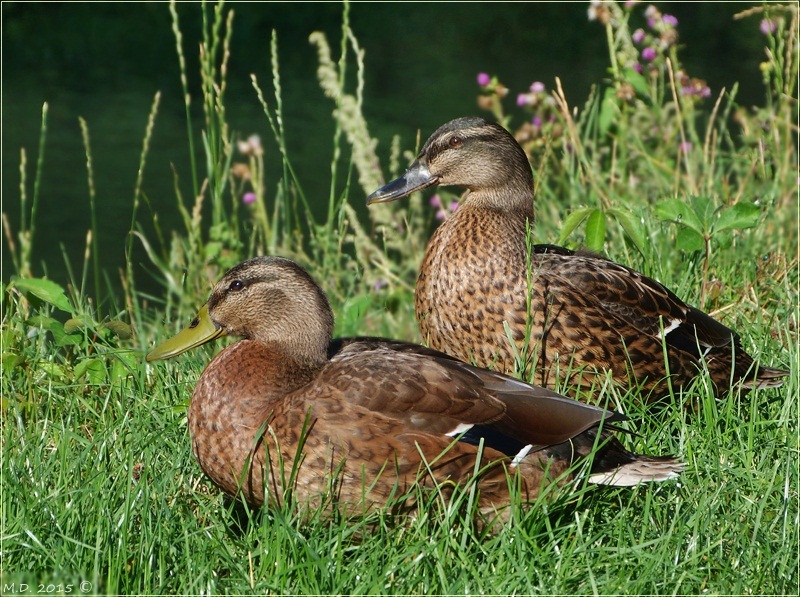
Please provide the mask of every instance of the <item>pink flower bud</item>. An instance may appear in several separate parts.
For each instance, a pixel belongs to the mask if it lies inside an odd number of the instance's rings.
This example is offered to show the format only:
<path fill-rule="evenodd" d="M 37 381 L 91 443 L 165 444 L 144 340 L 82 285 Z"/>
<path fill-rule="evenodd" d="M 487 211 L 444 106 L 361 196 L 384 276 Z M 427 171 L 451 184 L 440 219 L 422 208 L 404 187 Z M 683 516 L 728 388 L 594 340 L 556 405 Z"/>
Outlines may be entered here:
<path fill-rule="evenodd" d="M 777 28 L 777 24 L 775 20 L 771 19 L 762 19 L 759 27 L 761 32 L 765 35 L 771 34 L 775 32 Z"/>

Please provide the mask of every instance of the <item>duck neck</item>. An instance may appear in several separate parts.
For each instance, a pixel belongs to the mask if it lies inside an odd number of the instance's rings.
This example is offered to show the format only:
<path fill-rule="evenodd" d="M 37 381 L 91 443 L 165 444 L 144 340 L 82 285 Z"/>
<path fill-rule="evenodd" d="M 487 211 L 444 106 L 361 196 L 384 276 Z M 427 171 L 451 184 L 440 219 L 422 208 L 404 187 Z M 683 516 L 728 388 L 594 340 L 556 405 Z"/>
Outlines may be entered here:
<path fill-rule="evenodd" d="M 295 307 L 297 319 L 292 321 L 266 322 L 260 326 L 255 326 L 247 338 L 252 341 L 261 345 L 278 358 L 299 368 L 314 372 L 323 366 L 328 360 L 327 352 L 332 339 L 333 315 L 321 320 L 317 311 L 313 308 L 309 308 L 304 304 Z"/>
<path fill-rule="evenodd" d="M 501 187 L 493 187 L 469 190 L 462 196 L 462 204 L 476 208 L 489 209 L 532 220 L 534 219 L 534 211 L 533 206 L 534 198 L 531 186 L 523 184 L 505 184 Z"/>
<path fill-rule="evenodd" d="M 329 341 L 323 346 L 304 344 L 300 347 L 296 345 L 286 346 L 280 343 L 270 343 L 265 346 L 271 352 L 285 369 L 287 379 L 296 379 L 301 385 L 311 379 L 328 361 L 327 352 Z"/>

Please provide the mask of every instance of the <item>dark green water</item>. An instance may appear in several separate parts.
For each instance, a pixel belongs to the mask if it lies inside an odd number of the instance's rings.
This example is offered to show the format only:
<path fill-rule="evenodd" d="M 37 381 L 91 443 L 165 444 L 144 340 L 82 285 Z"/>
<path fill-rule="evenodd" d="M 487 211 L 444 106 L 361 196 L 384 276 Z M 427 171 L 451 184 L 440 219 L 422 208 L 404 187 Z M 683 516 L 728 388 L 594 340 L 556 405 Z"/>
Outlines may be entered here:
<path fill-rule="evenodd" d="M 96 187 L 101 265 L 114 281 L 124 262 L 125 237 L 130 226 L 132 200 L 145 124 L 154 93 L 161 91 L 162 99 L 151 146 L 143 188 L 166 231 L 180 226 L 173 187 L 173 164 L 180 176 L 184 197 L 192 197 L 185 118 L 174 39 L 167 4 L 38 4 L 2 3 L 2 206 L 16 231 L 19 220 L 19 159 L 22 146 L 28 151 L 29 196 L 37 152 L 42 102 L 49 102 L 49 122 L 34 251 L 35 272 L 67 282 L 61 244 L 75 271 L 80 271 L 90 218 L 85 159 L 77 117 L 84 117 L 90 128 Z M 551 87 L 555 76 L 560 76 L 571 104 L 582 106 L 592 84 L 602 82 L 608 62 L 604 28 L 587 20 L 587 2 L 567 4 L 430 3 L 352 4 L 351 24 L 366 54 L 365 111 L 372 135 L 381 139 L 379 154 L 386 160 L 392 134 L 401 134 L 406 147 L 412 146 L 418 128 L 424 138 L 443 122 L 462 115 L 477 114 L 475 75 L 481 71 L 497 74 L 511 90 L 507 105 L 535 79 Z M 267 146 L 270 173 L 276 173 L 278 164 L 268 125 L 250 85 L 249 73 L 257 73 L 263 87 L 270 88 L 269 41 L 272 28 L 278 32 L 285 117 L 290 155 L 308 197 L 323 210 L 327 203 L 333 127 L 331 101 L 323 96 L 316 79 L 316 50 L 307 41 L 311 31 L 325 31 L 335 53 L 338 48 L 342 7 L 338 4 L 249 3 L 228 5 L 236 12 L 226 107 L 232 129 L 243 135 L 259 133 Z M 691 75 L 706 79 L 714 93 L 739 81 L 741 104 L 762 104 L 763 91 L 757 71 L 764 52 L 757 17 L 734 22 L 732 15 L 748 5 L 712 3 L 664 3 L 657 6 L 679 18 L 683 60 Z M 201 30 L 199 5 L 180 4 L 179 11 L 196 106 L 199 95 L 196 54 Z M 4 282 L 15 273 L 4 236 L 2 265 Z M 153 218 L 145 207 L 138 215 L 146 229 Z M 268 193 L 275 192 L 275 174 L 267 179 Z M 363 199 L 357 187 L 352 202 L 360 205 Z M 138 264 L 147 261 L 140 249 L 134 256 Z M 140 267 L 143 285 L 150 279 Z M 202 124 L 195 122 L 196 140 Z"/>

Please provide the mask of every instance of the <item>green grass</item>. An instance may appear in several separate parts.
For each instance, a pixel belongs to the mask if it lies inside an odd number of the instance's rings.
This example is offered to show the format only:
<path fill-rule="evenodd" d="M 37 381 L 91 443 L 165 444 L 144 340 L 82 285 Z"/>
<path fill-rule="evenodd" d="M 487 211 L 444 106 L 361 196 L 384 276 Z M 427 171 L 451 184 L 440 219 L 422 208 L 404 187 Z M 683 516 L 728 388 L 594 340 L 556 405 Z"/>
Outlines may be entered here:
<path fill-rule="evenodd" d="M 204 300 L 210 282 L 241 258 L 270 250 L 301 261 L 330 294 L 340 335 L 371 334 L 418 340 L 413 314 L 413 284 L 432 215 L 419 196 L 404 204 L 377 207 L 363 223 L 351 206 L 374 189 L 377 163 L 361 109 L 360 82 L 369 72 L 345 17 L 340 61 L 318 36 L 321 85 L 337 107 L 329 214 L 321 223 L 311 216 L 290 156 L 284 152 L 284 177 L 274 198 L 262 186 L 252 189 L 267 203 L 251 213 L 238 200 L 249 184 L 227 172 L 230 162 L 243 162 L 254 173 L 263 167 L 257 154 L 239 156 L 224 120 L 224 70 L 232 16 L 220 8 L 206 20 L 206 61 L 202 70 L 209 173 L 181 174 L 213 204 L 212 221 L 203 221 L 175 187 L 185 229 L 145 238 L 135 223 L 150 204 L 135 191 L 132 228 L 146 248 L 165 291 L 160 297 L 140 294 L 131 268 L 123 273 L 123 300 L 99 296 L 101 275 L 92 264 L 98 246 L 89 241 L 83 269 L 67 294 L 55 284 L 31 278 L 30 244 L 34 239 L 36 192 L 29 208 L 23 182 L 23 212 L 31 215 L 8 240 L 18 274 L 2 292 L 2 585 L 5 593 L 20 584 L 71 587 L 72 594 L 97 593 L 473 594 L 589 593 L 730 594 L 795 593 L 798 585 L 800 510 L 798 319 L 796 137 L 792 137 L 796 81 L 783 81 L 783 73 L 796 72 L 797 56 L 782 45 L 796 13 L 779 13 L 786 22 L 772 39 L 774 69 L 765 71 L 765 105 L 755 113 L 737 106 L 732 96 L 675 106 L 666 67 L 632 103 L 614 102 L 600 92 L 582 104 L 575 122 L 553 105 L 561 126 L 528 146 L 538 178 L 536 241 L 594 245 L 616 260 L 660 279 L 688 301 L 702 306 L 742 334 L 744 347 L 767 364 L 793 370 L 783 388 L 715 401 L 703 375 L 687 394 L 702 407 L 691 413 L 677 407 L 638 409 L 624 394 L 613 396 L 636 422 L 628 447 L 644 453 L 681 455 L 689 465 L 678 482 L 632 488 L 590 488 L 524 507 L 515 504 L 513 521 L 493 535 L 466 524 L 456 508 L 429 494 L 416 518 L 401 521 L 379 512 L 358 520 L 300 515 L 292 507 L 254 512 L 224 497 L 204 478 L 191 452 L 185 419 L 190 393 L 212 352 L 198 349 L 173 362 L 146 367 L 142 350 L 176 330 Z M 693 206 L 700 195 L 720 209 L 758 199 L 758 217 L 726 230 L 685 231 L 688 224 L 658 218 L 672 199 Z M 285 137 L 274 36 L 273 96 L 255 80 L 279 149 Z M 612 91 L 630 81 L 624 69 L 625 32 L 611 29 Z M 682 157 L 662 139 L 648 136 L 657 122 L 666 138 L 691 138 L 693 151 Z M 140 171 L 144 171 L 151 128 L 157 125 L 157 97 L 144 140 Z M 396 142 L 391 172 L 403 167 L 408 158 Z M 531 115 L 496 113 L 511 126 Z M 468 500 L 474 488 L 466 487 L 452 499 Z M 47 164 L 39 158 L 34 181 Z M 736 113 L 740 128 L 724 117 Z"/>

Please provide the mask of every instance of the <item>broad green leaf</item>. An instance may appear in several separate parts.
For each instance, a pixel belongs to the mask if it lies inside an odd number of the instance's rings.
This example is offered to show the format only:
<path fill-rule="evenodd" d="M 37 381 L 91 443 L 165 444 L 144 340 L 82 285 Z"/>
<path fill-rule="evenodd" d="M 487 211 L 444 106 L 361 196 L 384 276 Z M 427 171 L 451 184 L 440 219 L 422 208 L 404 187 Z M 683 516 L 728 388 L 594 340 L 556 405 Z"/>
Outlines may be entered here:
<path fill-rule="evenodd" d="M 599 252 L 602 251 L 605 238 L 606 225 L 605 222 L 605 214 L 598 209 L 593 211 L 589 216 L 586 225 L 586 244 L 589 249 Z"/>
<path fill-rule="evenodd" d="M 131 375 L 131 371 L 121 359 L 112 359 L 111 364 L 111 370 L 109 375 L 111 383 L 116 383 L 121 380 L 127 379 Z"/>
<path fill-rule="evenodd" d="M 78 379 L 85 374 L 92 383 L 102 383 L 106 381 L 107 375 L 106 368 L 101 359 L 94 358 L 90 358 L 82 361 L 77 364 L 74 369 L 75 378 Z"/>
<path fill-rule="evenodd" d="M 34 315 L 26 320 L 26 324 L 32 327 L 40 328 L 45 330 L 49 330 L 52 324 L 59 323 L 54 318 L 41 315 Z"/>
<path fill-rule="evenodd" d="M 60 380 L 64 379 L 66 374 L 64 368 L 57 364 L 47 361 L 42 361 L 37 363 L 36 368 L 44 373 L 50 377 Z"/>
<path fill-rule="evenodd" d="M 641 254 L 647 255 L 646 247 L 648 246 L 646 240 L 646 234 L 642 219 L 633 213 L 627 210 L 618 208 L 611 208 L 606 212 L 610 215 L 617 221 L 632 241 Z"/>
<path fill-rule="evenodd" d="M 52 332 L 55 342 L 58 346 L 75 345 L 80 343 L 81 337 L 75 334 L 65 331 L 65 326 L 53 318 L 40 315 L 36 315 L 26 320 L 28 325 Z"/>
<path fill-rule="evenodd" d="M 72 313 L 72 308 L 66 296 L 63 288 L 51 280 L 34 278 L 22 278 L 24 279 L 15 280 L 8 286 L 16 288 L 22 292 L 31 294 L 43 301 L 67 313 Z"/>
<path fill-rule="evenodd" d="M 697 197 L 692 197 L 691 202 L 695 213 L 702 223 L 702 229 L 701 234 L 710 232 L 712 230 L 716 216 L 717 208 L 716 204 L 707 197 L 703 196 L 695 196 Z"/>
<path fill-rule="evenodd" d="M 141 355 L 132 350 L 116 350 L 114 353 L 114 357 L 120 360 L 127 368 L 130 373 L 141 366 L 140 359 L 141 359 Z"/>
<path fill-rule="evenodd" d="M 702 235 L 689 228 L 682 228 L 678 233 L 676 237 L 676 246 L 680 249 L 686 251 L 696 251 L 704 249 L 704 240 Z"/>
<path fill-rule="evenodd" d="M 715 231 L 719 232 L 727 230 L 751 228 L 757 224 L 761 214 L 760 208 L 756 205 L 750 202 L 739 202 L 723 210 L 720 214 L 715 227 Z"/>
<path fill-rule="evenodd" d="M 681 199 L 673 198 L 661 201 L 656 204 L 654 209 L 657 217 L 661 220 L 670 221 L 684 225 L 690 228 L 700 235 L 706 232 L 698 215 L 693 208 Z"/>
<path fill-rule="evenodd" d="M 557 242 L 559 245 L 564 243 L 569 236 L 581 222 L 587 218 L 596 208 L 581 208 L 570 213 L 566 218 L 562 227 L 561 234 Z"/>

